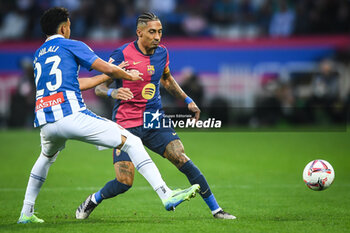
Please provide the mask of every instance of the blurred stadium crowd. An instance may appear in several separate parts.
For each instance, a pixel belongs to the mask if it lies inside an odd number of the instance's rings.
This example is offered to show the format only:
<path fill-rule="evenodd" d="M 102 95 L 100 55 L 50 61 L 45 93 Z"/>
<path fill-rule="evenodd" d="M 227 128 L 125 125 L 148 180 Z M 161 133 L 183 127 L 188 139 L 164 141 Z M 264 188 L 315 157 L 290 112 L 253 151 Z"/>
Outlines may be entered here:
<path fill-rule="evenodd" d="M 350 0 L 296 0 L 292 1 L 284 0 L 129 0 L 11 0 L 2 0 L 0 6 L 0 40 L 27 39 L 35 39 L 43 37 L 38 23 L 43 11 L 53 6 L 63 6 L 70 9 L 71 15 L 73 38 L 86 38 L 96 40 L 116 39 L 134 36 L 135 30 L 135 19 L 140 12 L 147 11 L 152 11 L 159 15 L 164 25 L 166 36 L 184 36 L 193 37 L 200 36 L 222 38 L 251 38 L 264 36 L 279 37 L 287 37 L 293 35 L 326 34 L 350 32 Z"/>

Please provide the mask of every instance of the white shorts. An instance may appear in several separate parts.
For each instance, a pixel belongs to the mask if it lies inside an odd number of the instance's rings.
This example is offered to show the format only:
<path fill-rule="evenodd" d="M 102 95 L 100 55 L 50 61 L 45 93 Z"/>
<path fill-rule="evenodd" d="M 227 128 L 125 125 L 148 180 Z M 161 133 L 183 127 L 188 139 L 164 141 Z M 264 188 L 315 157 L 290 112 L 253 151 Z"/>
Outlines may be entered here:
<path fill-rule="evenodd" d="M 126 130 L 114 122 L 96 115 L 88 110 L 72 114 L 53 123 L 48 123 L 41 127 L 41 141 L 42 151 L 45 155 L 50 156 L 63 149 L 64 149 L 67 139 L 73 139 L 108 148 L 114 148 L 121 144 L 121 135 L 126 137 L 131 134 Z"/>

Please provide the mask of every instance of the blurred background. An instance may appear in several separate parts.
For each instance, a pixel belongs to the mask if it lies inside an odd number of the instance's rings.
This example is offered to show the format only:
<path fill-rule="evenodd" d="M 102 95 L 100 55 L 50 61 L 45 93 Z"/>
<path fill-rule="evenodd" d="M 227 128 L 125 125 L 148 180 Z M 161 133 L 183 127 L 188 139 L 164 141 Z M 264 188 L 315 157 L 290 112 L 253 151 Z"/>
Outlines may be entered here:
<path fill-rule="evenodd" d="M 257 128 L 261 127 L 330 126 L 346 126 L 350 101 L 350 0 L 201 0 L 95 0 L 0 0 L 0 129 L 19 127 L 32 128 L 35 93 L 32 63 L 33 54 L 45 38 L 40 31 L 39 18 L 45 10 L 54 6 L 62 6 L 68 8 L 71 13 L 72 32 L 71 38 L 85 41 L 101 58 L 107 60 L 112 51 L 127 42 L 135 40 L 135 22 L 138 15 L 145 11 L 151 11 L 157 14 L 163 23 L 163 44 L 168 47 L 170 58 L 170 68 L 174 76 L 182 87 L 202 109 L 203 120 L 212 117 L 222 120 L 225 126 Z M 95 97 L 93 90 L 83 93 L 86 103 L 94 112 L 110 118 L 113 102 Z M 162 90 L 163 104 L 171 114 L 186 105 L 174 99 Z M 79 76 L 84 77 L 96 74 L 82 69 Z"/>

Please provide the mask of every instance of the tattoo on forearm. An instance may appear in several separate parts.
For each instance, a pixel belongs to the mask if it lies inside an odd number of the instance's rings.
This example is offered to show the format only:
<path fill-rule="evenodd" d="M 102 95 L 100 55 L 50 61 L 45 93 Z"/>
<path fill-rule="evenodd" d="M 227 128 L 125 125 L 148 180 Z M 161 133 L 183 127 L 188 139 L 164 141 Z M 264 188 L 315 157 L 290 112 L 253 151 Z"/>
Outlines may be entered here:
<path fill-rule="evenodd" d="M 103 87 L 99 86 L 95 89 L 95 94 L 98 96 L 103 97 L 107 97 L 108 88 Z"/>
<path fill-rule="evenodd" d="M 166 78 L 166 82 L 169 84 L 165 87 L 168 92 L 175 97 L 180 99 L 180 97 L 181 99 L 184 93 L 183 91 L 176 81 L 172 78 L 168 78 L 167 80 Z"/>

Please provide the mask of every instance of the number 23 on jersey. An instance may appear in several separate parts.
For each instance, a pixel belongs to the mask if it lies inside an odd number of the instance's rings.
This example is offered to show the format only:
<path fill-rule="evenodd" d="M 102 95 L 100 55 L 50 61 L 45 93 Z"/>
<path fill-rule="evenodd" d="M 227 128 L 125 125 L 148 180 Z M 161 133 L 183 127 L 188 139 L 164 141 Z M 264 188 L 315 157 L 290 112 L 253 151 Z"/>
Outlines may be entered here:
<path fill-rule="evenodd" d="M 54 80 L 50 80 L 46 82 L 44 89 L 38 89 L 38 82 L 42 75 L 42 65 L 38 62 L 35 63 L 35 68 L 36 72 L 35 77 L 35 82 L 37 89 L 37 97 L 42 96 L 43 96 L 44 92 L 45 87 L 46 88 L 50 91 L 56 91 L 62 84 L 62 72 L 58 67 L 61 61 L 61 58 L 57 55 L 49 57 L 45 60 L 45 64 L 52 63 L 52 67 L 49 73 L 50 74 L 44 74 L 46 78 L 47 77 L 52 77 L 50 76 L 54 74 L 55 82 L 53 82 Z"/>

